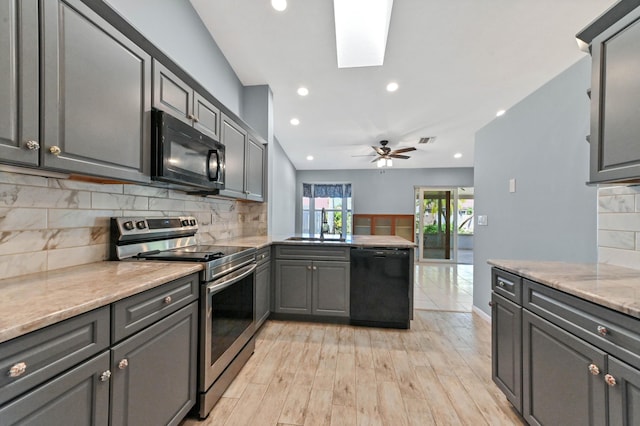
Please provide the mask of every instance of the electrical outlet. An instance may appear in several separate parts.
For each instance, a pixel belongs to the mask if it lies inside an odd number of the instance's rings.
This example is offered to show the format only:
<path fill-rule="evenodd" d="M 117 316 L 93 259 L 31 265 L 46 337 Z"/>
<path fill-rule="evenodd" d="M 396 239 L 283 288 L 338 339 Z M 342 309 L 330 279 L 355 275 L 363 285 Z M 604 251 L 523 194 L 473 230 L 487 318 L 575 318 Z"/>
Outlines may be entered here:
<path fill-rule="evenodd" d="M 477 225 L 480 226 L 487 226 L 488 224 L 488 219 L 487 215 L 478 215 L 477 218 Z"/>

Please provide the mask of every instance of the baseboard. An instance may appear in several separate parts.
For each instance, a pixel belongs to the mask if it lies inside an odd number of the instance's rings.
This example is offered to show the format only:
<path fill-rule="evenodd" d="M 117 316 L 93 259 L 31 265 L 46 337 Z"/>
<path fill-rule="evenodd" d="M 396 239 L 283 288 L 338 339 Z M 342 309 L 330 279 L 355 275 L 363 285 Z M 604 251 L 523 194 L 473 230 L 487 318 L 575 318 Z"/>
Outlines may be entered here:
<path fill-rule="evenodd" d="M 491 323 L 491 316 L 486 313 L 473 304 L 472 307 L 472 312 L 476 314 L 481 318 L 489 323 Z"/>

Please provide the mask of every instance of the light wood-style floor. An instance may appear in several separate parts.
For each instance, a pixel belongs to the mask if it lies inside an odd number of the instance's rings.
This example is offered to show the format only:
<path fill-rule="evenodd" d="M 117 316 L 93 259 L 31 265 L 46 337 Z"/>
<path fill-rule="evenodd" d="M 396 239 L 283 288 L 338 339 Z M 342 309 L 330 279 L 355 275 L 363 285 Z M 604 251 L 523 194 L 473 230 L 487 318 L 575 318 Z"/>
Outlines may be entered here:
<path fill-rule="evenodd" d="M 524 424 L 491 380 L 490 343 L 490 325 L 475 314 L 416 310 L 410 330 L 396 330 L 295 322 L 267 321 L 258 334 L 256 351 L 206 420 L 199 422 L 189 418 L 182 426 L 209 425 L 421 425 L 519 425 Z"/>

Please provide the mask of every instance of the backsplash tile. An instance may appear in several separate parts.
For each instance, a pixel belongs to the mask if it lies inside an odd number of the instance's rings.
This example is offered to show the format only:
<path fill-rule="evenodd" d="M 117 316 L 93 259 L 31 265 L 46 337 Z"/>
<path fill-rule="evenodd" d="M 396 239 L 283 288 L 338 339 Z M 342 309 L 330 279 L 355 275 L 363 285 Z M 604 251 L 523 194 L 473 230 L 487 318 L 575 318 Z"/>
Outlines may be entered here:
<path fill-rule="evenodd" d="M 266 235 L 267 229 L 267 203 L 243 202 L 224 198 L 200 197 L 173 190 L 132 184 L 102 184 L 43 177 L 0 171 L 0 278 L 5 278 L 104 260 L 108 259 L 109 218 L 123 216 L 170 216 L 189 215 L 197 218 L 200 228 L 197 237 L 199 241 L 210 243 L 236 237 Z"/>
<path fill-rule="evenodd" d="M 640 269 L 640 186 L 619 186 L 617 187 L 601 187 L 598 191 L 598 261 L 636 269 Z"/>

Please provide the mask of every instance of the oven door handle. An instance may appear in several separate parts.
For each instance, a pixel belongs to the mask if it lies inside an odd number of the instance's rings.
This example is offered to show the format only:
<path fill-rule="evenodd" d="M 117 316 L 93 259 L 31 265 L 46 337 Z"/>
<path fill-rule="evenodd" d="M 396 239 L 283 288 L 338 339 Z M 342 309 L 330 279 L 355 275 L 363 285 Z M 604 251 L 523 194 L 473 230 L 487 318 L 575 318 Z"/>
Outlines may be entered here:
<path fill-rule="evenodd" d="M 257 265 L 254 263 L 244 267 L 234 272 L 207 285 L 207 294 L 216 293 L 226 288 L 243 279 L 253 273 L 256 269 Z"/>

